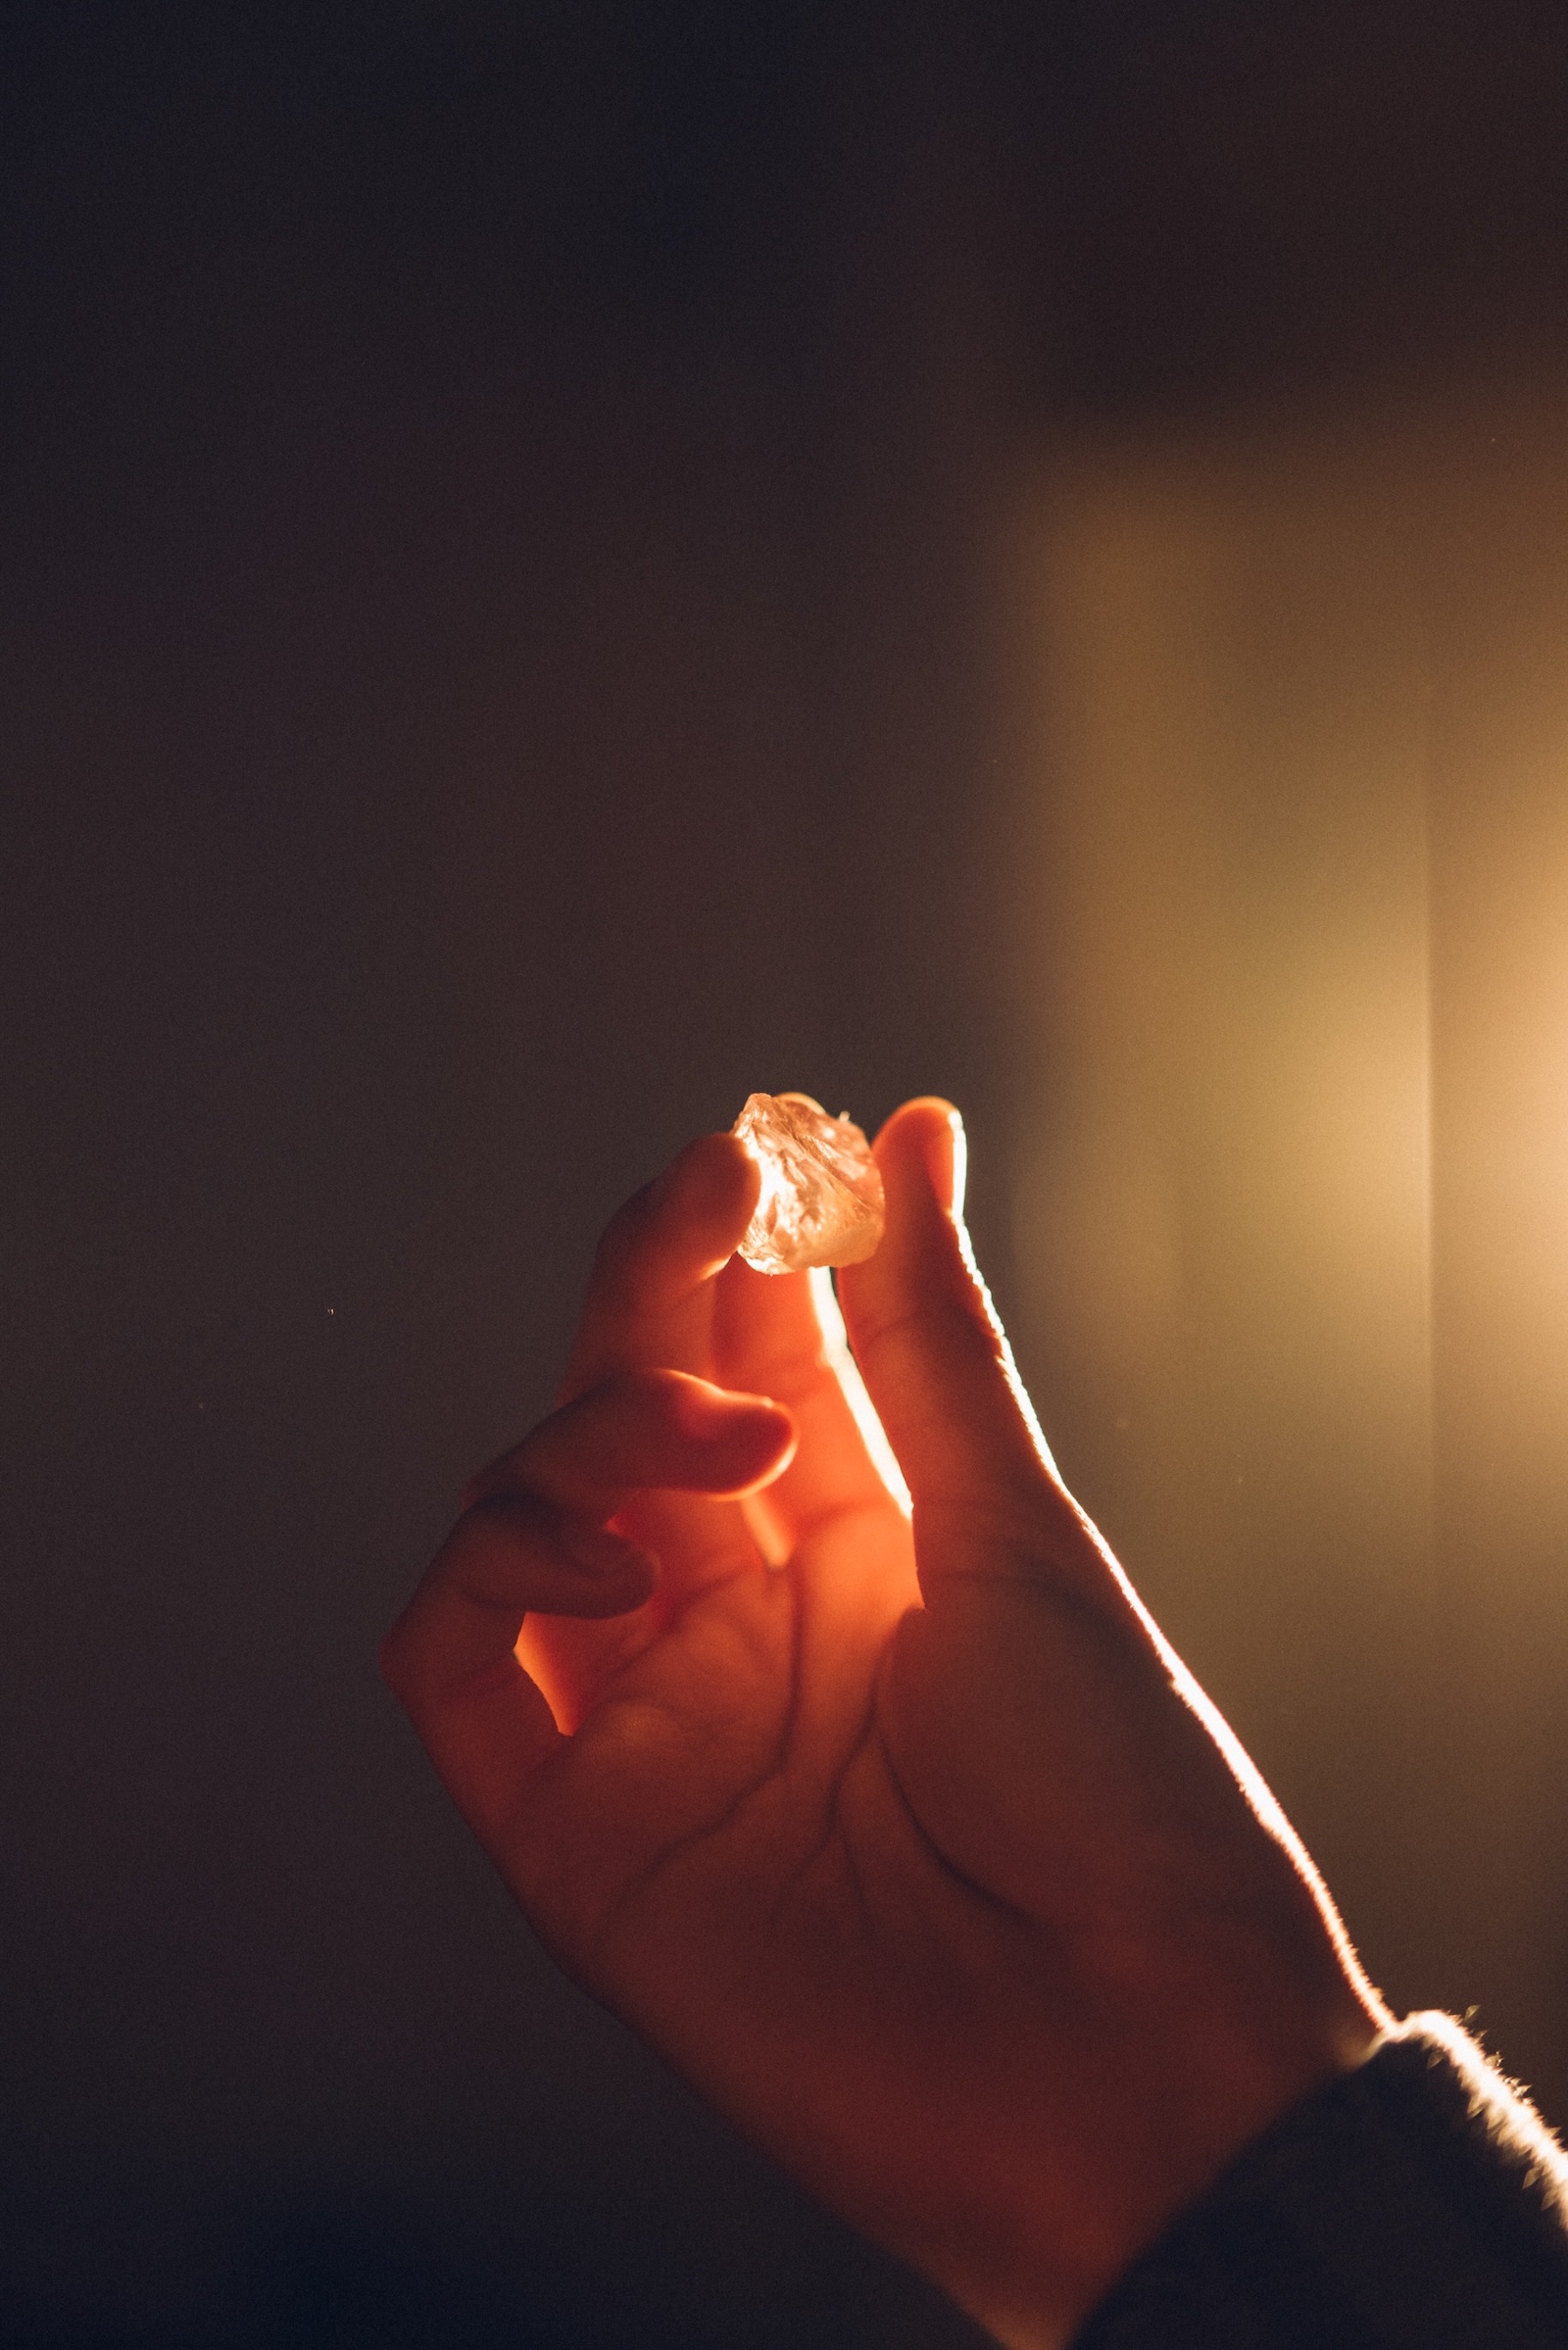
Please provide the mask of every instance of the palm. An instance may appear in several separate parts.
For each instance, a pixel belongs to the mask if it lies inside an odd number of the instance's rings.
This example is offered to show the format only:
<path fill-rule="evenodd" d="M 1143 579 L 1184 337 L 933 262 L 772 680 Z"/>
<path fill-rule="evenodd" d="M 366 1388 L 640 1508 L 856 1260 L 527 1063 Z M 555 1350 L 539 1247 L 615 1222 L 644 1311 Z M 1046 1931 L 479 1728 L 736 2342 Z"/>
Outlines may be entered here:
<path fill-rule="evenodd" d="M 892 1756 L 904 1741 L 920 1777 L 950 1777 L 926 1726 L 905 1722 L 886 1669 L 911 1581 L 907 1526 L 893 1508 L 831 1520 L 808 1536 L 783 1573 L 763 1573 L 741 1526 L 734 1573 L 708 1586 L 635 1655 L 615 1658 L 503 1866 L 555 1953 L 723 2108 L 859 2223 L 911 2257 L 952 2197 L 955 2149 L 973 2178 L 979 2137 L 1001 2182 L 1043 2091 L 1059 2094 L 1067 2033 L 1053 2016 L 1051 1935 L 965 1876 L 932 1840 Z M 567 1651 L 579 1671 L 596 1642 L 564 1640 L 552 1621 L 523 1644 L 536 1671 Z M 667 1508 L 631 1512 L 650 1535 L 670 1533 Z M 920 2212 L 915 2231 L 889 2225 L 892 2203 Z M 946 2047 L 946 2081 L 932 2080 L 929 2052 Z M 958 2005 L 954 1992 L 966 1982 L 987 1991 Z"/>
<path fill-rule="evenodd" d="M 764 1924 L 776 1934 L 783 1915 L 808 1932 L 789 1892 L 824 1870 L 848 1833 L 845 1788 L 869 1768 L 886 1773 L 876 1683 L 901 1618 L 920 1602 L 908 1520 L 874 1471 L 833 1368 L 807 1277 L 768 1280 L 736 1261 L 661 1326 L 601 1334 L 592 1313 L 567 1385 L 569 1394 L 658 1353 L 666 1364 L 732 1390 L 765 1393 L 788 1404 L 803 1438 L 794 1461 L 764 1493 L 747 1501 L 674 1493 L 637 1493 L 614 1522 L 661 1559 L 661 1587 L 642 1609 L 605 1623 L 537 1615 L 525 1627 L 517 1652 L 573 1737 L 559 1750 L 503 1863 L 548 1935 L 618 2004 L 642 2013 L 654 1965 L 653 1919 L 668 1911 L 677 1943 L 709 1942 L 714 1924 L 691 1898 L 696 1885 L 722 1890 L 721 1933 L 737 1944 Z M 670 1988 L 688 1983 L 702 2005 L 701 1974 L 684 1967 Z"/>
<path fill-rule="evenodd" d="M 843 1285 L 856 1350 L 917 1497 L 913 1529 L 871 1463 L 805 1276 L 769 1281 L 729 1258 L 754 1192 L 720 1137 L 694 1149 L 673 1197 L 636 1201 L 612 1228 L 590 1294 L 561 1410 L 493 1470 L 393 1640 L 389 1663 L 453 1791 L 557 1957 L 844 2214 L 925 2268 L 1010 2341 L 1055 2341 L 1138 2243 L 1283 2104 L 1366 2044 L 1370 2007 L 1290 1834 L 1168 1654 L 1039 1451 L 960 1248 L 913 1161 L 922 1115 L 891 1125 L 889 1238 Z M 570 1566 L 576 1526 L 613 1526 L 593 1577 Z"/>

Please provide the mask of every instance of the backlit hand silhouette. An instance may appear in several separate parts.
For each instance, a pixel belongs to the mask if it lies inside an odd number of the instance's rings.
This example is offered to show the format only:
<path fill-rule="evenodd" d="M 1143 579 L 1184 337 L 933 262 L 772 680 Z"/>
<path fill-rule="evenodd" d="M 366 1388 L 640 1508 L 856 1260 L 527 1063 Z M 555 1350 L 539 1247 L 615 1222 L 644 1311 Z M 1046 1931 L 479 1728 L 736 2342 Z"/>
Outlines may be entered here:
<path fill-rule="evenodd" d="M 889 1219 L 879 1253 L 839 1276 L 850 1344 L 913 1498 L 912 1522 L 880 1475 L 834 1363 L 830 1302 L 806 1275 L 765 1278 L 732 1255 L 757 1193 L 757 1170 L 730 1136 L 704 1137 L 616 1217 L 603 1245 L 558 1411 L 470 1487 L 469 1505 L 385 1646 L 384 1667 L 452 1793 L 558 1962 L 641 2033 L 745 2131 L 852 2223 L 930 2276 L 1007 2345 L 1061 2344 L 1139 2249 L 1289 2104 L 1363 2057 L 1385 2019 L 1297 1841 L 1232 1737 L 1163 1643 L 1045 1454 L 962 1234 L 962 1133 L 947 1103 L 920 1100 L 899 1110 L 877 1140 Z"/>

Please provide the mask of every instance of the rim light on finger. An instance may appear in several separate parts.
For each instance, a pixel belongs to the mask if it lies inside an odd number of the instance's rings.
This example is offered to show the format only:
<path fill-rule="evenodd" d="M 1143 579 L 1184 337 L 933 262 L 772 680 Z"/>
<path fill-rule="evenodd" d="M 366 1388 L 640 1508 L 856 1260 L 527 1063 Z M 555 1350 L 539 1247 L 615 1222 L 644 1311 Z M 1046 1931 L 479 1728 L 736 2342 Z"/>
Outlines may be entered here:
<path fill-rule="evenodd" d="M 913 1516 L 910 1492 L 850 1346 L 845 1322 L 828 1269 L 814 1269 L 808 1274 L 827 1362 L 843 1394 L 875 1471 L 906 1517 Z"/>

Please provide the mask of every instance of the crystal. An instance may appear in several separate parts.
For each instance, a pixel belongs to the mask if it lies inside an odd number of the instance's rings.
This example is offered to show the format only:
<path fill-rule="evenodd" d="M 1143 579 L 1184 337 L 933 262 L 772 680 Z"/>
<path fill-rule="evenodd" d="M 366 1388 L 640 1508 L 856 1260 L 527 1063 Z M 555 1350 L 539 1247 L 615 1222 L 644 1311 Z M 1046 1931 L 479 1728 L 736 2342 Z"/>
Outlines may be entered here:
<path fill-rule="evenodd" d="M 808 1096 L 752 1094 L 732 1130 L 760 1167 L 761 1186 L 757 1208 L 740 1244 L 741 1256 L 760 1272 L 776 1274 L 861 1262 L 874 1252 L 884 1233 L 884 1199 L 881 1176 L 862 1131 L 845 1115 L 834 1119 Z"/>

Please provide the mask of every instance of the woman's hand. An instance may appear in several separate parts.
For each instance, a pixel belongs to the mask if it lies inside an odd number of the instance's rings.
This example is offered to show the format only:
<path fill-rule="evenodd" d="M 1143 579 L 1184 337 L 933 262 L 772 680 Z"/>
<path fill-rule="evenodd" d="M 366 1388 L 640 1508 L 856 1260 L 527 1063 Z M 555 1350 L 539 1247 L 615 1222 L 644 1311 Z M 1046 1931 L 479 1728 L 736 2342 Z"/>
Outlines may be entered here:
<path fill-rule="evenodd" d="M 830 1302 L 808 1276 L 761 1277 L 732 1254 L 756 1199 L 757 1170 L 730 1136 L 705 1137 L 616 1217 L 603 1244 L 559 1410 L 471 1486 L 466 1510 L 385 1646 L 385 1670 L 460 1806 L 558 1962 L 638 2031 L 745 2131 L 855 2225 L 927 2274 L 1008 2345 L 1061 2344 L 1134 2255 L 1289 2104 L 1364 2057 L 1385 2021 L 1302 1850 L 1234 1739 L 1160 1639 L 1051 1465 L 971 1259 L 961 1222 L 962 1132 L 947 1104 L 921 1100 L 899 1110 L 877 1141 L 889 1217 L 879 1253 L 839 1278 L 853 1351 L 913 1498 L 913 1524 L 879 1474 L 833 1360 Z"/>

